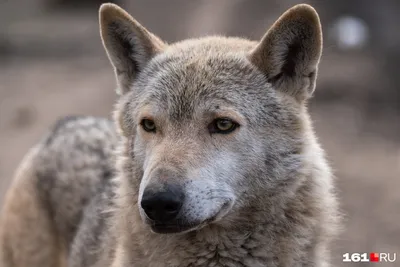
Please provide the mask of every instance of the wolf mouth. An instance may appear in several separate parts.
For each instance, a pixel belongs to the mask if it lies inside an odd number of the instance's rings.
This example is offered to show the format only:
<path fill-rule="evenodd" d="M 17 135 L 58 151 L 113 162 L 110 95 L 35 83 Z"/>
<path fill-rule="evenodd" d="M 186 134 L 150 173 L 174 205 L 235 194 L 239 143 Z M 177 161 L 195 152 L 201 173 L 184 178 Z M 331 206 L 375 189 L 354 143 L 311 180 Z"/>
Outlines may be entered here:
<path fill-rule="evenodd" d="M 165 222 L 156 221 L 150 220 L 147 216 L 145 220 L 151 229 L 154 233 L 163 234 L 176 234 L 181 233 L 181 234 L 201 229 L 202 228 L 207 225 L 218 221 L 228 213 L 232 206 L 234 201 L 228 199 L 222 206 L 217 213 L 210 217 L 206 219 L 189 222 L 183 219 L 178 219 Z"/>
<path fill-rule="evenodd" d="M 151 229 L 154 233 L 163 234 L 170 234 L 187 232 L 193 230 L 195 229 L 193 228 L 197 228 L 198 225 L 194 224 L 153 224 L 151 225 Z"/>
<path fill-rule="evenodd" d="M 201 228 L 214 221 L 215 221 L 216 217 L 217 216 L 214 216 L 201 222 L 196 223 L 183 223 L 178 221 L 174 223 L 164 223 L 154 222 L 150 223 L 151 230 L 155 233 L 162 234 L 172 234 L 185 233 L 197 230 Z"/>

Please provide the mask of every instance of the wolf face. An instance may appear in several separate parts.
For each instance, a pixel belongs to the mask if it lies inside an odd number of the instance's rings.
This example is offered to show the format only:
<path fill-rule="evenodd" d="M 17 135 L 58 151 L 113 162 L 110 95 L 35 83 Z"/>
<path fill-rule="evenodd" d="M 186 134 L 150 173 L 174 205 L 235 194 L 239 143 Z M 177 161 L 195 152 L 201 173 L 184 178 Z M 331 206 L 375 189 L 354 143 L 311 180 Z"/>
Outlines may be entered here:
<path fill-rule="evenodd" d="M 231 225 L 238 223 L 237 219 L 250 211 L 268 211 L 271 199 L 292 192 L 301 182 L 307 167 L 305 135 L 309 133 L 305 103 L 314 90 L 318 64 L 321 53 L 322 36 L 318 16 L 312 8 L 306 5 L 299 5 L 286 12 L 272 27 L 258 43 L 236 38 L 213 37 L 183 41 L 169 46 L 144 28 L 124 11 L 115 5 L 107 4 L 100 9 L 101 33 L 106 50 L 115 70 L 120 96 L 116 116 L 124 140 L 125 164 L 123 178 L 133 195 L 132 202 L 145 223 L 156 233 L 170 233 L 185 232 L 200 228 L 208 224 L 220 224 Z"/>

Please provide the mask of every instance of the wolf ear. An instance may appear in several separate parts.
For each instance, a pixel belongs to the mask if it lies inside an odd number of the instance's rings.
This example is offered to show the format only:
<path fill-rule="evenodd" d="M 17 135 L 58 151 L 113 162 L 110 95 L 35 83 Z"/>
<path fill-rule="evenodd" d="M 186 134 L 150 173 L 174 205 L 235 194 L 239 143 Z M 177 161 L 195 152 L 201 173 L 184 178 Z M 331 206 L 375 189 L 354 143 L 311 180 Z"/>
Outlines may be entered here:
<path fill-rule="evenodd" d="M 267 32 L 255 49 L 250 53 L 250 61 L 260 69 L 274 86 L 274 87 L 291 95 L 300 101 L 307 99 L 311 96 L 315 88 L 318 64 L 322 53 L 322 33 L 321 26 L 318 14 L 311 6 L 304 4 L 300 4 L 295 6 L 284 13 L 273 25 Z"/>
<path fill-rule="evenodd" d="M 115 70 L 118 86 L 118 93 L 125 93 L 130 90 L 133 82 L 137 76 L 151 59 L 158 53 L 164 49 L 166 45 L 157 37 L 148 31 L 120 7 L 114 4 L 103 4 L 100 8 L 99 14 L 100 30 L 102 41 L 108 56 Z"/>

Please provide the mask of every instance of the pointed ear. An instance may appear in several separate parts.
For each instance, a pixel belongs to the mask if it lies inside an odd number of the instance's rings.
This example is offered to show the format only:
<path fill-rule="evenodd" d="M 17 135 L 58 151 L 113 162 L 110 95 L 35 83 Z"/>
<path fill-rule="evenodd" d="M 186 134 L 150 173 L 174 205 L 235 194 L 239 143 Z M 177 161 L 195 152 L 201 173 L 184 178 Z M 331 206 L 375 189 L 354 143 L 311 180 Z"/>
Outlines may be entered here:
<path fill-rule="evenodd" d="M 277 90 L 281 90 L 293 96 L 300 101 L 307 99 L 311 96 L 315 88 L 318 64 L 322 53 L 322 32 L 319 18 L 317 13 L 311 6 L 304 4 L 300 4 L 295 6 L 284 13 L 273 25 L 268 31 L 250 55 L 250 61 L 262 71 Z"/>
<path fill-rule="evenodd" d="M 151 59 L 158 53 L 164 49 L 166 45 L 157 37 L 148 31 L 142 26 L 125 11 L 121 8 L 114 4 L 104 4 L 100 6 L 99 16 L 101 37 L 106 51 L 115 71 L 117 79 L 119 93 L 124 93 L 130 90 L 133 82 L 137 76 Z"/>

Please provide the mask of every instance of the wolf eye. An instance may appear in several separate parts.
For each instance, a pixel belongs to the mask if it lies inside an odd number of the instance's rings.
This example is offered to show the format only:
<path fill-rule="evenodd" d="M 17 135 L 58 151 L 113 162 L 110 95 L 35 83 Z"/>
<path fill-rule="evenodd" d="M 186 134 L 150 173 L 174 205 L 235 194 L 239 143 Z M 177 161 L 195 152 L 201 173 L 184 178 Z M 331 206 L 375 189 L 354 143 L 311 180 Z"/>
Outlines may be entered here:
<path fill-rule="evenodd" d="M 142 128 L 147 132 L 155 132 L 156 128 L 154 121 L 149 119 L 143 119 L 140 124 L 141 124 Z"/>
<path fill-rule="evenodd" d="M 238 124 L 232 120 L 223 118 L 224 119 L 217 119 L 212 122 L 209 126 L 208 128 L 210 132 L 210 133 L 214 133 L 227 134 L 233 132 L 238 126 Z"/>

